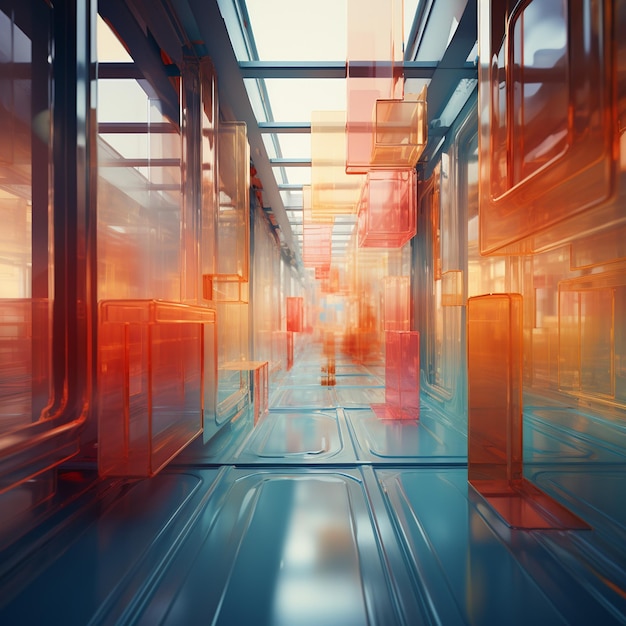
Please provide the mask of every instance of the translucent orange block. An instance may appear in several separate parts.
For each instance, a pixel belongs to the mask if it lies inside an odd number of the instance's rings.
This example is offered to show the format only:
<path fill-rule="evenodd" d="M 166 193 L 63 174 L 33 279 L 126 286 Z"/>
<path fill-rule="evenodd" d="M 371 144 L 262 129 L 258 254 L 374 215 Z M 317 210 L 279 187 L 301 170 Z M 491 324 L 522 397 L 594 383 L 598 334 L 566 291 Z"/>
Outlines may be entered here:
<path fill-rule="evenodd" d="M 419 332 L 406 330 L 385 331 L 385 404 L 372 404 L 371 408 L 380 419 L 403 419 L 414 420 L 419 418 L 419 400 L 420 390 L 419 377 L 420 371 L 419 348 Z"/>
<path fill-rule="evenodd" d="M 288 371 L 293 367 L 294 349 L 294 333 L 286 331 L 272 331 L 272 363 L 269 369 L 276 370 L 274 369 Z"/>
<path fill-rule="evenodd" d="M 579 396 L 622 402 L 626 393 L 623 386 L 623 370 L 617 365 L 616 351 L 623 328 L 622 303 L 626 297 L 626 276 L 623 270 L 614 270 L 563 281 L 558 283 L 558 386 L 560 390 Z"/>
<path fill-rule="evenodd" d="M 329 270 L 332 256 L 332 224 L 303 224 L 303 248 L 302 252 L 303 258 L 303 265 L 306 267 L 324 268 Z"/>
<path fill-rule="evenodd" d="M 522 297 L 518 294 L 495 294 L 473 297 L 468 300 L 467 316 L 468 372 L 468 482 L 503 518 L 509 526 L 519 528 L 585 528 L 585 524 L 564 507 L 536 488 L 523 477 L 522 400 Z"/>
<path fill-rule="evenodd" d="M 238 361 L 228 362 L 221 366 L 220 369 L 231 371 L 245 371 L 249 373 L 248 389 L 249 393 L 248 399 L 253 411 L 254 425 L 268 411 L 269 405 L 268 397 L 269 391 L 268 361 L 258 361 L 242 360 Z"/>
<path fill-rule="evenodd" d="M 219 135 L 218 130 L 219 106 L 217 94 L 217 75 L 211 61 L 207 56 L 200 60 L 202 105 L 201 116 L 201 160 L 202 164 L 201 173 L 202 181 L 200 227 L 201 235 L 199 239 L 201 275 L 212 274 L 216 273 L 217 254 L 218 210 L 219 203 L 218 152 Z"/>
<path fill-rule="evenodd" d="M 320 225 L 324 224 L 333 226 L 334 222 L 334 215 L 330 213 L 317 212 L 314 216 L 312 212 L 312 192 L 311 185 L 303 185 L 302 191 L 303 213 L 303 218 L 302 220 L 304 225 Z"/>
<path fill-rule="evenodd" d="M 370 168 L 385 169 L 397 169 L 414 168 L 427 143 L 427 129 L 426 86 L 420 94 L 407 96 L 403 99 L 388 100 L 380 99 L 376 101 L 372 150 Z"/>
<path fill-rule="evenodd" d="M 404 86 L 402 65 L 403 55 L 403 2 L 399 0 L 384 2 L 377 0 L 349 0 L 348 5 L 347 59 L 348 63 L 347 90 L 347 114 L 346 125 L 347 137 L 346 172 L 353 174 L 363 174 L 370 170 L 374 129 L 374 113 L 377 99 L 402 99 Z"/>
<path fill-rule="evenodd" d="M 442 273 L 441 278 L 442 283 L 441 286 L 441 306 L 461 306 L 465 304 L 465 300 L 463 296 L 463 272 L 460 270 L 450 270 Z"/>
<path fill-rule="evenodd" d="M 336 386 L 336 364 L 334 356 L 329 356 L 325 364 L 320 367 L 321 371 L 320 384 L 323 386 Z"/>
<path fill-rule="evenodd" d="M 184 200 L 182 204 L 181 233 L 183 238 L 181 284 L 180 301 L 188 303 L 202 303 L 202 275 L 215 273 L 216 251 L 216 227 L 218 214 L 217 144 L 218 131 L 217 126 L 218 106 L 216 90 L 217 77 L 211 61 L 207 56 L 200 60 L 194 55 L 184 55 L 181 67 L 182 101 L 181 105 L 185 121 L 181 129 L 183 137 L 183 162 L 187 163 Z M 193 182 L 192 163 L 199 166 L 197 171 L 201 178 L 199 188 Z"/>
<path fill-rule="evenodd" d="M 383 286 L 384 292 L 384 331 L 410 330 L 410 278 L 407 276 L 388 276 L 384 278 Z"/>
<path fill-rule="evenodd" d="M 571 269 L 579 269 L 597 266 L 610 262 L 626 260 L 626 226 L 618 228 L 614 228 L 609 231 L 594 237 L 587 237 L 583 239 L 575 241 L 571 244 L 570 263 Z"/>
<path fill-rule="evenodd" d="M 315 267 L 315 279 L 320 281 L 324 280 L 328 280 L 330 276 L 330 265 L 325 266 L 321 266 Z"/>
<path fill-rule="evenodd" d="M 303 302 L 303 297 L 286 297 L 286 314 L 287 332 L 302 332 L 303 328 L 304 313 Z"/>
<path fill-rule="evenodd" d="M 397 248 L 408 242 L 416 234 L 416 206 L 417 198 L 416 175 L 414 170 L 402 171 L 372 171 L 367 175 L 359 203 L 357 228 L 358 236 L 358 245 L 362 247 L 374 247 Z"/>
<path fill-rule="evenodd" d="M 311 181 L 311 213 L 313 221 L 340 215 L 355 214 L 364 177 L 347 175 L 345 170 L 346 140 L 346 111 L 314 111 L 311 115 L 311 152 L 312 158 Z"/>
<path fill-rule="evenodd" d="M 242 281 L 238 276 L 210 275 L 203 275 L 203 295 L 204 299 L 216 302 L 233 303 L 248 303 L 249 299 L 249 285 L 247 281 Z"/>
<path fill-rule="evenodd" d="M 481 177 L 479 215 L 481 254 L 515 254 L 541 251 L 607 228 L 626 223 L 625 203 L 624 152 L 626 145 L 620 132 L 620 104 L 626 96 L 626 85 L 620 77 L 620 61 L 626 53 L 626 40 L 612 22 L 612 13 L 604 3 L 582 0 L 573 8 L 570 4 L 548 0 L 533 0 L 510 12 L 507 4 L 498 2 L 480 3 L 479 20 L 479 98 L 481 102 L 479 156 Z M 545 40 L 543 29 L 550 23 L 550 41 Z M 542 41 L 541 50 L 531 54 L 537 41 Z"/>
<path fill-rule="evenodd" d="M 203 290 L 205 298 L 214 301 L 236 301 L 242 295 L 238 288 L 226 287 L 222 289 L 215 289 L 216 284 L 244 283 L 248 281 L 249 267 L 249 221 L 250 207 L 249 198 L 250 176 L 249 146 L 247 139 L 247 128 L 245 122 L 223 122 L 219 124 L 218 143 L 219 181 L 219 208 L 217 212 L 215 273 L 203 275 Z"/>
<path fill-rule="evenodd" d="M 202 432 L 204 412 L 215 412 L 216 361 L 216 313 L 212 309 L 154 300 L 118 300 L 100 302 L 98 361 L 98 423 L 99 433 L 98 462 L 100 475 L 153 476 Z"/>

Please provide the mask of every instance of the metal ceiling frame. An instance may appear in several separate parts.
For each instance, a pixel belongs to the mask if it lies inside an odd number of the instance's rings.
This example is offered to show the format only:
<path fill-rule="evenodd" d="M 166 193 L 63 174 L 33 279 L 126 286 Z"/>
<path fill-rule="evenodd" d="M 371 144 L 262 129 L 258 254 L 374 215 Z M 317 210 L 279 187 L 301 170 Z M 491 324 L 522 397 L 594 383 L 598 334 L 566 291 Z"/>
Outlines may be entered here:
<path fill-rule="evenodd" d="M 345 62 L 259 61 L 244 0 L 171 0 L 182 22 L 189 32 L 198 32 L 200 41 L 194 42 L 212 58 L 218 77 L 218 89 L 221 109 L 226 118 L 246 122 L 252 158 L 264 188 L 263 194 L 265 202 L 272 210 L 282 233 L 282 239 L 301 269 L 301 251 L 296 243 L 280 191 L 301 189 L 303 184 L 288 184 L 278 181 L 275 169 L 281 171 L 280 181 L 287 180 L 284 167 L 310 167 L 310 159 L 286 159 L 281 156 L 277 133 L 310 133 L 310 121 L 282 122 L 274 120 L 264 83 L 264 79 L 321 78 L 345 79 L 350 68 Z M 477 40 L 477 1 L 468 0 L 462 16 L 441 60 L 437 62 L 415 61 L 424 32 L 428 29 L 428 17 L 435 1 L 429 0 L 419 4 L 412 28 L 403 68 L 405 78 L 429 79 L 428 94 L 429 139 L 421 160 L 428 162 L 438 154 L 449 128 L 440 124 L 439 119 L 448 101 L 462 79 L 477 78 L 477 66 L 467 59 Z M 256 79 L 267 122 L 257 122 L 243 79 Z M 248 60 L 237 61 L 227 26 L 219 5 L 228 5 L 227 17 L 231 31 L 239 28 L 238 43 L 245 42 Z M 269 158 L 262 138 L 262 134 L 270 134 L 276 151 L 276 158 Z M 463 110 L 466 103 L 460 103 L 459 112 Z"/>

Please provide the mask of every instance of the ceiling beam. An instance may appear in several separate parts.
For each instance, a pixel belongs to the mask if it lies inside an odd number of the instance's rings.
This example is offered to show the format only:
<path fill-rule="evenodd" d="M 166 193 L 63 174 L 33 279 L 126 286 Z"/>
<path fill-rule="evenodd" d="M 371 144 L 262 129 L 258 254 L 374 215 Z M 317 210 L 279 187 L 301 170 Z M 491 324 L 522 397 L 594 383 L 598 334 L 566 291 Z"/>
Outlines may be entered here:
<path fill-rule="evenodd" d="M 271 158 L 269 163 L 273 166 L 300 167 L 311 167 L 311 159 L 303 158 Z"/>
<path fill-rule="evenodd" d="M 306 134 L 310 133 L 311 127 L 310 122 L 259 122 L 258 127 L 261 133 L 299 133 Z"/>
<path fill-rule="evenodd" d="M 372 67 L 381 68 L 386 64 L 380 62 L 368 61 L 354 61 L 349 64 L 344 61 L 332 62 L 276 61 L 239 61 L 239 67 L 242 78 L 261 79 L 291 79 L 295 78 L 306 79 L 318 78 L 345 79 L 348 75 L 357 77 L 371 74 Z M 404 78 L 431 78 L 440 65 L 436 62 L 412 61 L 406 61 L 401 64 Z M 447 67 L 463 74 L 476 75 L 476 68 L 463 60 L 456 68 Z"/>
<path fill-rule="evenodd" d="M 302 61 L 294 62 L 286 61 L 282 62 L 252 61 L 246 62 L 240 61 L 239 65 L 242 77 L 247 78 L 346 78 L 346 62 L 308 62 Z"/>
<path fill-rule="evenodd" d="M 217 73 L 221 112 L 224 118 L 246 122 L 251 156 L 263 185 L 263 193 L 264 205 L 271 207 L 281 230 L 285 243 L 299 259 L 299 247 L 294 240 L 291 228 L 261 134 L 246 90 L 235 54 L 217 0 L 172 0 L 184 26 L 190 32 L 197 31 L 198 39 L 206 48 L 207 54 L 211 57 Z"/>

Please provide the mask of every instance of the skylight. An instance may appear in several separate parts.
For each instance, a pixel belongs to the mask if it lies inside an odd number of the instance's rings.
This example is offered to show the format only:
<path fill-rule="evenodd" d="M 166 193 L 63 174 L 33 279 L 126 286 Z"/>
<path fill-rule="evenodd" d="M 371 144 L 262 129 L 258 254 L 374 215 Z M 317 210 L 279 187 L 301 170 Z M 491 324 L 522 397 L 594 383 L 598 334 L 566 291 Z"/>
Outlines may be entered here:
<path fill-rule="evenodd" d="M 302 185 L 311 185 L 311 139 L 309 131 L 313 111 L 347 111 L 347 80 L 343 78 L 348 50 L 348 0 L 218 0 L 238 60 L 242 69 L 243 79 L 253 113 L 259 126 L 265 154 L 257 148 L 253 160 L 268 158 L 280 197 L 272 208 L 276 215 L 285 215 L 298 242 L 302 241 L 302 219 Z M 425 0 L 404 0 L 404 41 L 412 44 L 404 50 L 405 62 L 417 61 L 413 74 L 405 74 L 404 94 L 419 94 L 433 77 L 419 68 L 430 65 L 434 71 L 446 50 L 448 39 L 455 38 L 468 0 L 450 0 L 445 4 L 429 3 Z M 428 121 L 443 115 L 448 127 L 475 88 L 475 77 L 463 72 L 462 64 L 468 64 L 468 49 L 458 63 L 459 73 L 439 73 L 434 106 L 428 110 Z M 333 230 L 334 250 L 344 249 L 349 235 L 354 225 L 355 216 L 349 216 L 341 232 Z M 438 94 L 454 92 L 451 105 L 444 111 L 446 102 L 437 102 Z M 467 21 L 461 30 L 464 37 L 468 28 L 475 30 L 475 19 L 468 27 Z M 290 76 L 277 78 L 284 70 L 289 70 Z M 433 138 L 435 143 L 443 138 L 439 135 Z M 298 77 L 292 76 L 294 66 Z"/>
<path fill-rule="evenodd" d="M 276 61 L 343 61 L 346 57 L 346 0 L 316 0 L 312 1 L 276 0 L 247 0 L 246 5 L 257 49 L 259 60 Z"/>

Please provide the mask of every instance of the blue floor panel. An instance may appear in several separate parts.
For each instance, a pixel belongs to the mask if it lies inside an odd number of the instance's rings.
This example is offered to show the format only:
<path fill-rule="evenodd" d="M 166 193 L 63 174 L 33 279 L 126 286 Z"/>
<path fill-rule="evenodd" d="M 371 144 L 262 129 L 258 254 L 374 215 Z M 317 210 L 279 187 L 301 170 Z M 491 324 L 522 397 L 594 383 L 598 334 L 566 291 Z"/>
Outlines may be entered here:
<path fill-rule="evenodd" d="M 206 442 L 197 437 L 163 472 L 151 479 L 105 479 L 65 469 L 54 497 L 27 523 L 14 544 L 0 543 L 0 625 L 123 625 L 386 626 L 599 625 L 626 624 L 626 426 L 573 408 L 529 406 L 524 411 L 524 474 L 530 481 L 590 524 L 587 530 L 513 530 L 467 483 L 467 416 L 449 415 L 438 405 L 424 399 L 418 420 L 379 420 L 370 404 L 384 402 L 384 368 L 336 360 L 336 386 L 320 385 L 320 361 L 309 355 L 270 386 L 270 410 L 255 421 L 251 409 L 240 411 Z"/>
<path fill-rule="evenodd" d="M 587 542 L 590 551 L 596 538 L 591 531 L 515 531 L 508 528 L 486 506 L 480 497 L 473 497 L 467 486 L 467 471 L 460 469 L 406 469 L 376 471 L 396 522 L 399 534 L 415 568 L 415 575 L 428 594 L 432 605 L 443 610 L 441 623 L 496 624 L 623 624 L 626 608 L 626 598 L 614 590 L 619 581 L 604 579 L 599 571 L 585 579 L 579 571 L 591 571 L 580 561 L 575 568 L 564 563 L 560 553 L 566 544 L 568 552 L 576 542 Z"/>
<path fill-rule="evenodd" d="M 260 420 L 236 457 L 236 463 L 269 463 L 273 464 L 296 463 L 313 464 L 334 463 L 356 463 L 356 457 L 344 418 L 338 414 L 337 409 L 326 410 L 270 411 Z"/>
<path fill-rule="evenodd" d="M 467 463 L 467 437 L 448 423 L 440 419 L 433 410 L 423 405 L 420 410 L 419 420 L 386 420 L 378 418 L 371 409 L 363 410 L 346 409 L 345 413 L 353 436 L 359 460 L 374 463 L 389 463 L 396 464 L 400 462 L 441 464 L 452 463 Z"/>

